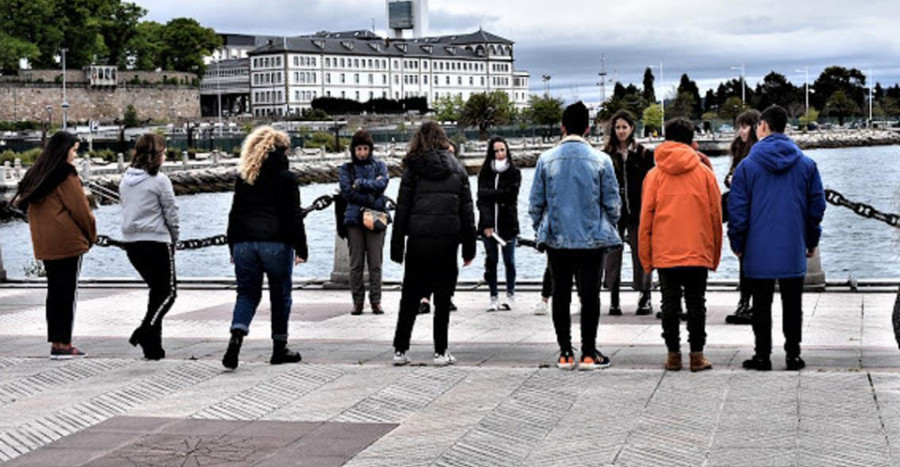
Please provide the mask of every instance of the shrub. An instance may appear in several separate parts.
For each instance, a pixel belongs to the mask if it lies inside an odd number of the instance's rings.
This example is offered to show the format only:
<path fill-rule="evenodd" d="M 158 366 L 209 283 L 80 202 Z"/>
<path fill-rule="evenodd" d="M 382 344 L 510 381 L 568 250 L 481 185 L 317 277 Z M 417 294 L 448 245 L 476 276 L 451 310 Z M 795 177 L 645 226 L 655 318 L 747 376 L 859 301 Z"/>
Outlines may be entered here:
<path fill-rule="evenodd" d="M 138 118 L 137 111 L 133 105 L 129 104 L 125 110 L 123 118 L 123 122 L 126 128 L 136 127 L 140 125 Z"/>
<path fill-rule="evenodd" d="M 41 148 L 33 148 L 22 152 L 17 152 L 9 150 L 0 153 L 0 166 L 4 162 L 8 161 L 13 164 L 16 158 L 22 159 L 22 165 L 32 165 L 35 161 L 42 151 Z"/>
<path fill-rule="evenodd" d="M 323 132 L 317 132 L 312 134 L 310 138 L 305 141 L 305 147 L 309 149 L 315 149 L 325 147 L 327 152 L 338 152 L 338 148 L 335 147 L 335 139 L 333 133 Z M 340 143 L 342 148 L 348 147 L 350 142 L 348 138 L 341 138 Z"/>

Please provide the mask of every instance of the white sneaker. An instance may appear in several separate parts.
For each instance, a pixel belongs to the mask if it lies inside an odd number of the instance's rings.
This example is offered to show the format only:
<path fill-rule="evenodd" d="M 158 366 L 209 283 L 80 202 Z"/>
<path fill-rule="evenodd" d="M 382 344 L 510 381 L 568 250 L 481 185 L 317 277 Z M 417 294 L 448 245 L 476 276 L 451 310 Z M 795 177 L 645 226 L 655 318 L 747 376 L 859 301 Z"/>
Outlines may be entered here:
<path fill-rule="evenodd" d="M 393 357 L 393 366 L 400 366 L 407 365 L 410 361 L 409 357 L 405 355 L 405 352 L 396 351 Z"/>
<path fill-rule="evenodd" d="M 496 296 L 492 296 L 490 299 L 490 304 L 487 310 L 489 312 L 493 312 L 498 311 L 499 307 L 499 298 Z"/>
<path fill-rule="evenodd" d="M 542 300 L 540 300 L 533 306 L 533 311 L 534 315 L 542 316 L 543 315 L 547 315 L 549 312 L 549 303 Z"/>
<path fill-rule="evenodd" d="M 502 305 L 501 304 L 501 309 L 506 310 L 512 310 L 515 304 L 515 298 L 514 294 L 507 294 L 505 299 Z"/>
<path fill-rule="evenodd" d="M 437 366 L 444 366 L 451 365 L 456 363 L 457 359 L 449 353 L 450 352 L 446 350 L 444 354 L 435 354 L 433 362 Z"/>

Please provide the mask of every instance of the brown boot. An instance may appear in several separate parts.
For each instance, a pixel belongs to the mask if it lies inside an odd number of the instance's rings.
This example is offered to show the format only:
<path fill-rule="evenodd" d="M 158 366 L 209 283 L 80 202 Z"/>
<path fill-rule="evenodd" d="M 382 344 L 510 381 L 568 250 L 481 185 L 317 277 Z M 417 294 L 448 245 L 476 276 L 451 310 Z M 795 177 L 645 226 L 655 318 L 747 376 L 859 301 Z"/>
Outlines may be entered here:
<path fill-rule="evenodd" d="M 361 315 L 363 312 L 363 308 L 364 306 L 362 302 L 358 303 L 355 303 L 354 306 L 353 310 L 351 311 L 351 315 Z"/>
<path fill-rule="evenodd" d="M 668 352 L 665 364 L 665 369 L 669 371 L 680 371 L 682 368 L 682 357 L 680 352 Z"/>
<path fill-rule="evenodd" d="M 384 311 L 380 303 L 371 303 L 371 306 L 373 314 L 378 315 L 384 314 Z"/>
<path fill-rule="evenodd" d="M 690 368 L 692 372 L 696 372 L 701 371 L 712 369 L 712 364 L 704 357 L 703 352 L 690 352 Z"/>

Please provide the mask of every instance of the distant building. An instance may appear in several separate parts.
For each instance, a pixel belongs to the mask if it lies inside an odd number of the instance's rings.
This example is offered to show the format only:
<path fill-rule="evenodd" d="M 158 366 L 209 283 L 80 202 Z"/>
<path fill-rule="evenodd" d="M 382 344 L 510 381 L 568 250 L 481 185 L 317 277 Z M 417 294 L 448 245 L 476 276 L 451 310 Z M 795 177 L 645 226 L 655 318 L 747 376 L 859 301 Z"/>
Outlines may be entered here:
<path fill-rule="evenodd" d="M 298 113 L 310 107 L 313 99 L 324 96 L 352 99 L 361 102 L 379 98 L 399 99 L 418 96 L 425 97 L 430 105 L 443 96 L 459 96 L 465 100 L 472 94 L 499 90 L 507 93 L 516 106 L 522 108 L 529 102 L 529 72 L 515 70 L 513 42 L 480 29 L 470 34 L 408 39 L 384 39 L 369 31 L 354 31 L 333 33 L 323 32 L 311 35 L 267 40 L 267 44 L 246 53 L 250 63 L 250 108 L 254 116 L 283 116 Z"/>

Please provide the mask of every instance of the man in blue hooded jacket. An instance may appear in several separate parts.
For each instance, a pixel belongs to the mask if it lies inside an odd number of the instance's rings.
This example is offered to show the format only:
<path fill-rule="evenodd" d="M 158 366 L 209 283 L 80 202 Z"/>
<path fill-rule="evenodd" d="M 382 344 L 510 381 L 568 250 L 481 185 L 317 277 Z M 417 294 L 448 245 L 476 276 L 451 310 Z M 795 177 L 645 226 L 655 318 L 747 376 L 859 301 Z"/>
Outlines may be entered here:
<path fill-rule="evenodd" d="M 808 257 L 813 256 L 821 235 L 821 225 L 826 205 L 821 179 L 815 162 L 803 154 L 796 144 L 783 133 L 787 123 L 787 113 L 781 106 L 773 105 L 763 112 L 756 131 L 759 140 L 752 148 L 747 158 L 738 165 L 734 175 L 728 205 L 729 215 L 728 234 L 733 252 L 743 259 L 745 275 L 749 281 L 754 303 L 753 329 L 755 336 L 755 356 L 743 362 L 743 368 L 764 371 L 771 371 L 772 324 L 771 309 L 776 279 L 780 284 L 787 369 L 792 371 L 804 368 L 806 363 L 800 357 L 800 343 L 802 339 L 802 295 Z"/>

